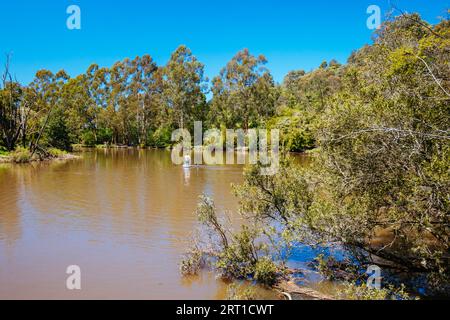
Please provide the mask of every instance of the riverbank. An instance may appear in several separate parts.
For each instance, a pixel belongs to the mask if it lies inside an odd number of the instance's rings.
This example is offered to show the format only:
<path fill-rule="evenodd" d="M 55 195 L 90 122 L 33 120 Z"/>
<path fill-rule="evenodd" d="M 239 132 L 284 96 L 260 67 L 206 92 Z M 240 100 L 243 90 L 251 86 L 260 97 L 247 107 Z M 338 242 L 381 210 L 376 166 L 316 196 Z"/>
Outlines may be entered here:
<path fill-rule="evenodd" d="M 99 144 L 91 146 L 87 145 L 77 144 L 72 145 L 73 150 L 77 152 L 81 152 L 86 150 L 105 149 L 129 149 L 152 150 L 168 150 L 170 151 L 174 149 L 175 145 L 161 146 L 162 147 L 152 146 L 136 146 L 116 144 Z M 320 147 L 301 151 L 288 151 L 289 154 L 294 155 L 314 155 L 320 152 Z M 193 146 L 187 149 L 192 152 L 197 151 L 203 151 L 209 148 L 212 148 L 212 146 L 205 145 L 207 146 Z M 249 147 L 234 147 L 233 152 L 249 152 Z M 228 150 L 225 145 L 222 150 L 225 154 Z"/>
<path fill-rule="evenodd" d="M 23 148 L 19 148 L 12 152 L 3 152 L 0 156 L 0 163 L 10 163 L 23 164 L 35 162 L 51 161 L 56 160 L 64 160 L 79 159 L 81 156 L 73 154 L 57 149 L 50 149 L 43 153 L 36 153 L 32 155 L 28 149 Z"/>

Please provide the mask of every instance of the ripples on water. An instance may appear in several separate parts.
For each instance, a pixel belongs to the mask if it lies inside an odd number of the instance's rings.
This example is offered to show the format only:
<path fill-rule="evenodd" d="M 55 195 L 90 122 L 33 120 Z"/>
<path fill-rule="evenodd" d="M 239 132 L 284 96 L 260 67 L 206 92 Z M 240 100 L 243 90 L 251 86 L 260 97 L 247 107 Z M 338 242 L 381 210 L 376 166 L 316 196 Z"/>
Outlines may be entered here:
<path fill-rule="evenodd" d="M 186 241 L 196 225 L 195 209 L 199 195 L 206 193 L 214 197 L 220 209 L 235 211 L 236 202 L 230 191 L 230 184 L 242 182 L 242 166 L 207 167 L 193 168 L 187 172 L 180 167 L 172 164 L 169 152 L 153 150 L 128 150 L 101 150 L 85 153 L 81 160 L 23 165 L 3 165 L 0 170 L 0 298 L 81 298 L 206 299 L 224 298 L 226 286 L 211 274 L 205 274 L 194 281 L 181 278 L 178 271 L 179 258 L 188 245 Z M 80 265 L 82 272 L 82 290 L 78 292 L 65 290 L 66 267 L 73 264 Z"/>
<path fill-rule="evenodd" d="M 0 298 L 64 298 L 179 299 L 224 299 L 227 286 L 209 273 L 193 278 L 181 278 L 178 269 L 180 257 L 188 245 L 189 236 L 196 226 L 195 210 L 199 196 L 203 193 L 213 196 L 219 211 L 236 212 L 237 201 L 231 193 L 230 183 L 242 183 L 242 166 L 203 166 L 187 170 L 172 164 L 168 151 L 127 149 L 123 150 L 98 150 L 84 153 L 82 159 L 61 162 L 39 163 L 28 165 L 0 165 Z M 67 265 L 80 265 L 82 273 L 82 291 L 68 291 L 65 287 Z"/>

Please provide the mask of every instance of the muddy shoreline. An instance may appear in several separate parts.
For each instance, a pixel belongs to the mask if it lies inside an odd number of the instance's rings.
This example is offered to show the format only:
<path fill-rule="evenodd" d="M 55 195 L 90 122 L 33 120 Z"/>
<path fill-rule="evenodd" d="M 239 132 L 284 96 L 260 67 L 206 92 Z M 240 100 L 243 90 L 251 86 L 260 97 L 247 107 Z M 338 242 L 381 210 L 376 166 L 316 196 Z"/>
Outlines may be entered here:
<path fill-rule="evenodd" d="M 38 158 L 40 157 L 30 159 L 30 160 L 22 162 L 18 161 L 15 161 L 13 157 L 11 156 L 0 156 L 0 164 L 28 164 L 36 162 L 43 162 L 54 161 L 59 160 L 59 161 L 63 160 L 67 160 L 80 159 L 82 155 L 69 154 L 65 154 L 63 155 L 57 156 L 55 157 L 51 156 L 43 158 Z"/>

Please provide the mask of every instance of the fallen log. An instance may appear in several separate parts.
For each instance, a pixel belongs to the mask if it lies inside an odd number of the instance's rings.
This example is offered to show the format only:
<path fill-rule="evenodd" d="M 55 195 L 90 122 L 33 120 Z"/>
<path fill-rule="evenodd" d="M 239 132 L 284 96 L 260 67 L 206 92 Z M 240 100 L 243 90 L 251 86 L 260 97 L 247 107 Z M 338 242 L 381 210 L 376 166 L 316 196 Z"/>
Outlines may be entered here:
<path fill-rule="evenodd" d="M 288 293 L 289 296 L 294 297 L 293 300 L 335 300 L 334 298 L 324 294 L 312 289 L 298 286 L 294 281 L 290 280 L 283 280 L 277 284 L 274 288 L 283 293 Z"/>

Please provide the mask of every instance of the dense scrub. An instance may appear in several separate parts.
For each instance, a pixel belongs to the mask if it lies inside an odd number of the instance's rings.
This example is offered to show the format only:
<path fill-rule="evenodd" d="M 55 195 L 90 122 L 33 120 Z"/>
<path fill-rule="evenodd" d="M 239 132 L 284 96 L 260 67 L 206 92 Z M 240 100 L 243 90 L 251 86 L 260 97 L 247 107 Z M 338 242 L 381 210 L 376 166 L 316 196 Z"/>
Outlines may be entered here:
<path fill-rule="evenodd" d="M 231 276 L 258 278 L 258 269 L 280 276 L 288 255 L 280 256 L 275 252 L 289 252 L 289 248 L 299 242 L 320 248 L 340 247 L 346 254 L 338 261 L 329 250 L 324 250 L 317 268 L 330 278 L 360 283 L 367 277 L 364 273 L 368 266 L 375 264 L 383 268 L 384 291 L 373 292 L 350 284 L 344 292 L 348 297 L 403 298 L 407 295 L 400 283 L 404 281 L 408 292 L 449 295 L 450 177 L 450 79 L 449 75 L 450 47 L 450 25 L 447 19 L 435 26 L 429 26 L 416 15 L 403 15 L 385 23 L 374 37 L 374 43 L 353 53 L 346 65 L 326 64 L 309 74 L 301 72 L 290 73 L 282 89 L 282 106 L 277 117 L 270 120 L 273 126 L 299 125 L 301 133 L 289 129 L 285 144 L 293 146 L 288 134 L 295 134 L 308 143 L 297 149 L 306 149 L 311 138 L 319 149 L 312 158 L 312 164 L 306 168 L 299 168 L 286 157 L 282 159 L 280 171 L 275 176 L 260 176 L 258 166 L 246 168 L 244 184 L 235 188 L 240 204 L 240 210 L 250 223 L 239 232 L 231 233 L 228 238 L 233 239 L 232 250 L 222 247 L 215 267 L 223 272 L 231 269 Z M 217 233 L 217 226 L 209 224 Z M 269 257 L 275 265 L 268 264 Z"/>

